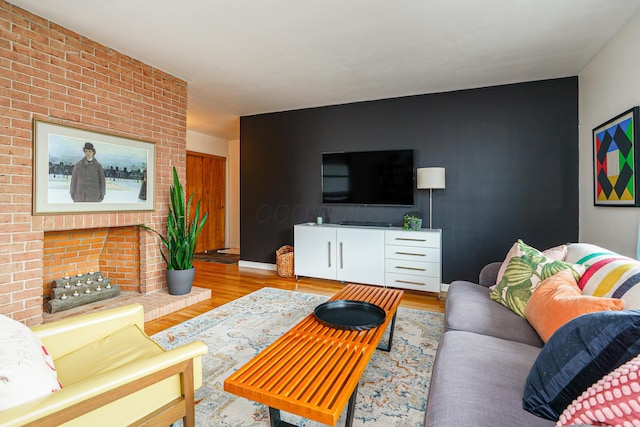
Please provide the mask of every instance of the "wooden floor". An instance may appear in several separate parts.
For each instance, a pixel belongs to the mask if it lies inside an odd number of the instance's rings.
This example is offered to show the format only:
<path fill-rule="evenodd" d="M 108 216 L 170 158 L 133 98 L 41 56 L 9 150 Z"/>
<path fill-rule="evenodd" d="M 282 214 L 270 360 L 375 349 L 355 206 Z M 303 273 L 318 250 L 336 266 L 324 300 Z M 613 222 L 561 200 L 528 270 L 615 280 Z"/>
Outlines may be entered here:
<path fill-rule="evenodd" d="M 226 264 L 196 261 L 194 265 L 196 269 L 194 286 L 210 288 L 212 296 L 210 300 L 199 303 L 182 310 L 145 323 L 145 332 L 150 335 L 154 334 L 231 301 L 265 287 L 269 287 L 330 296 L 341 290 L 344 284 L 337 281 L 307 278 L 280 278 L 275 271 L 247 268 Z M 436 294 L 416 291 L 405 291 L 401 306 L 438 312 L 444 312 L 444 298 L 438 299 Z"/>

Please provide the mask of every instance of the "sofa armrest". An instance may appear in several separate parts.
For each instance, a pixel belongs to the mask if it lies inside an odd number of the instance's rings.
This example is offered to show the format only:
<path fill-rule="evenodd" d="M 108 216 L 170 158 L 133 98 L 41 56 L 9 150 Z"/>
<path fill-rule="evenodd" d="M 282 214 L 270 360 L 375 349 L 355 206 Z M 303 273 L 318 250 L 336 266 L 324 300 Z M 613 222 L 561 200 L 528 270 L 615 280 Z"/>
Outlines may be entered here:
<path fill-rule="evenodd" d="M 136 303 L 124 306 L 76 316 L 32 327 L 32 331 L 37 335 L 52 356 L 54 360 L 74 351 L 92 342 L 105 337 L 129 325 L 137 324 L 140 329 L 144 331 L 144 307 L 140 304 Z"/>
<path fill-rule="evenodd" d="M 479 284 L 483 286 L 488 287 L 492 286 L 496 284 L 498 272 L 503 262 L 493 262 L 486 265 L 481 271 L 479 275 Z"/>
<path fill-rule="evenodd" d="M 94 377 L 82 382 L 68 386 L 44 398 L 32 401 L 0 412 L 0 426 L 5 427 L 22 426 L 29 423 L 40 425 L 57 425 L 61 420 L 74 418 L 87 414 L 88 418 L 82 420 L 80 425 L 104 425 L 105 414 L 99 414 L 100 408 L 111 411 L 110 423 L 114 420 L 116 410 L 118 416 L 130 419 L 126 424 L 147 416 L 154 404 L 165 405 L 170 402 L 153 402 L 154 398 L 168 395 L 174 400 L 187 393 L 193 394 L 193 390 L 202 386 L 202 356 L 208 352 L 207 347 L 202 341 L 196 341 L 146 359 L 140 360 L 109 372 Z M 183 382 L 161 383 L 166 378 L 176 377 L 178 374 Z M 150 396 L 141 397 L 145 387 L 155 387 Z M 182 375 L 179 370 L 189 370 L 193 375 Z M 145 409 L 144 404 L 153 405 Z M 97 409 L 95 416 L 90 413 Z M 110 408 L 102 408 L 108 404 Z M 190 381 L 183 378 L 190 377 Z"/>

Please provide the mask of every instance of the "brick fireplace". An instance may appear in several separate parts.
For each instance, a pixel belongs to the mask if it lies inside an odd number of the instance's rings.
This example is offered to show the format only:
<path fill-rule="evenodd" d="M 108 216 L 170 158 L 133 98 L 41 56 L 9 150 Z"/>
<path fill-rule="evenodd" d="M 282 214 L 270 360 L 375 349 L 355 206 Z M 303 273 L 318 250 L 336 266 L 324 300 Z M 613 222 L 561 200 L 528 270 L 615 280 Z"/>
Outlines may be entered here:
<path fill-rule="evenodd" d="M 172 167 L 176 167 L 181 180 L 185 180 L 187 84 L 182 80 L 6 2 L 0 0 L 0 20 L 3 24 L 0 42 L 0 170 L 0 313 L 30 325 L 43 323 L 43 299 L 53 275 L 59 274 L 60 258 L 79 270 L 89 268 L 109 269 L 125 288 L 147 294 L 162 290 L 166 286 L 164 275 L 165 268 L 156 236 L 136 230 L 139 223 L 164 230 L 168 203 L 168 189 L 172 181 Z M 33 187 L 33 120 L 39 120 L 150 142 L 156 144 L 155 211 L 32 215 Z M 72 241 L 83 247 L 94 240 L 104 240 L 103 250 L 89 249 L 74 256 L 68 247 Z M 96 253 L 118 255 L 115 259 L 99 258 Z M 138 243 L 138 250 L 128 248 L 135 239 Z"/>

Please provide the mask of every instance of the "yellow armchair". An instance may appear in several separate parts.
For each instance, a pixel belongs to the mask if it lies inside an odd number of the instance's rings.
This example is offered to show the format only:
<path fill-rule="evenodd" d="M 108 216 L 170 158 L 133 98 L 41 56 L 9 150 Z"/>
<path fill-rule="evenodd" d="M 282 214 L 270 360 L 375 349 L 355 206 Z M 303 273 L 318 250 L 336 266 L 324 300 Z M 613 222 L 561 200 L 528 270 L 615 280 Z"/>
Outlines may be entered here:
<path fill-rule="evenodd" d="M 124 306 L 44 324 L 32 328 L 53 358 L 62 389 L 45 397 L 0 412 L 0 426 L 81 426 L 168 425 L 181 418 L 186 427 L 195 425 L 194 402 L 194 390 L 202 386 L 202 355 L 207 354 L 207 346 L 199 340 L 167 352 L 144 333 L 144 311 L 140 303 Z"/>

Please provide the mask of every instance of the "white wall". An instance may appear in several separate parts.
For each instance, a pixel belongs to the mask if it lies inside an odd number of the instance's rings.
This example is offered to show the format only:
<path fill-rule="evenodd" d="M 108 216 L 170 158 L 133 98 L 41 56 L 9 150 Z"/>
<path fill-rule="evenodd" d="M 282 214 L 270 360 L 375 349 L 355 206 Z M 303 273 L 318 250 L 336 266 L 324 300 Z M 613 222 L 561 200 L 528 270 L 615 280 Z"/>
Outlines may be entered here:
<path fill-rule="evenodd" d="M 187 150 L 207 154 L 228 158 L 229 156 L 229 144 L 227 140 L 204 134 L 187 130 Z"/>
<path fill-rule="evenodd" d="M 640 105 L 640 56 L 637 51 L 640 44 L 640 14 L 638 14 L 597 57 L 588 64 L 579 76 L 579 184 L 580 198 L 579 241 L 593 243 L 635 258 L 636 253 L 640 208 L 626 207 L 593 207 L 593 166 L 592 129 L 634 106 Z"/>
<path fill-rule="evenodd" d="M 187 150 L 226 158 L 226 169 L 225 234 L 225 247 L 239 248 L 240 243 L 239 186 L 239 140 L 229 141 L 212 136 L 192 131 L 187 131 Z"/>

